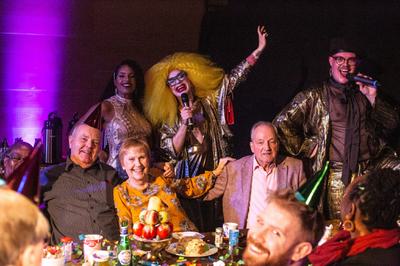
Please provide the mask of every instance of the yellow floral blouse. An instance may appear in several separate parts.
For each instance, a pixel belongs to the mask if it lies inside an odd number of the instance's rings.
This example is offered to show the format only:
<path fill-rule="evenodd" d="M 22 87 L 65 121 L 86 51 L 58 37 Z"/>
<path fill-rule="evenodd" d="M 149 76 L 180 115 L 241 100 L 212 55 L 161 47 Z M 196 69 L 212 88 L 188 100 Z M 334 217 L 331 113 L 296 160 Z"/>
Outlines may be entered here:
<path fill-rule="evenodd" d="M 156 196 L 160 198 L 166 207 L 165 210 L 169 213 L 170 221 L 173 224 L 174 232 L 181 231 L 187 231 L 198 230 L 189 219 L 181 206 L 177 197 L 177 193 L 185 197 L 192 198 L 197 198 L 202 196 L 208 192 L 212 187 L 216 177 L 210 172 L 207 171 L 203 174 L 191 178 L 175 179 L 165 178 L 161 176 L 156 177 L 152 176 L 149 177 L 149 186 L 142 191 L 132 188 L 129 184 L 127 180 L 114 188 L 114 201 L 119 219 L 128 219 L 130 226 L 128 227 L 130 233 L 132 230 L 132 224 L 139 220 L 139 215 L 142 210 L 147 208 L 148 203 L 150 196 Z"/>

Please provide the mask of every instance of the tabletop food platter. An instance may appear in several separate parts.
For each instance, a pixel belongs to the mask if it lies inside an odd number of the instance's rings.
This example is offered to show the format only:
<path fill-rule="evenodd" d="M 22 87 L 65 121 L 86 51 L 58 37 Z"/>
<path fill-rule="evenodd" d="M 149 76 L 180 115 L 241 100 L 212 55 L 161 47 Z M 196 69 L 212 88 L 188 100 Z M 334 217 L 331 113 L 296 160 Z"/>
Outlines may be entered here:
<path fill-rule="evenodd" d="M 199 238 L 201 239 L 205 237 L 203 234 L 193 231 L 188 231 L 184 232 L 178 232 L 172 233 L 172 237 L 179 240 L 179 239 L 184 238 Z"/>
<path fill-rule="evenodd" d="M 177 251 L 177 244 L 179 243 L 171 243 L 170 245 L 165 248 L 165 251 L 173 255 L 190 258 L 205 257 L 213 255 L 218 252 L 218 248 L 211 244 L 208 244 L 208 248 L 209 248 L 206 252 L 196 255 L 189 255 L 183 254 Z"/>

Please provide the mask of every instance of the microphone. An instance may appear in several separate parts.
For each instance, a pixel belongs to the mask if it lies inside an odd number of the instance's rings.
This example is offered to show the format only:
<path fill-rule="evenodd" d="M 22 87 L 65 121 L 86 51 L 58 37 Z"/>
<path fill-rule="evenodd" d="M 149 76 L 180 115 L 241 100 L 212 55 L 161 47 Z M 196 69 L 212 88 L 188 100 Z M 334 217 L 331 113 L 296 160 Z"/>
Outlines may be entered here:
<path fill-rule="evenodd" d="M 181 100 L 184 107 L 189 107 L 189 98 L 187 93 L 182 93 L 181 96 Z M 194 126 L 193 120 L 192 118 L 188 118 L 187 122 L 187 126 L 190 128 Z"/>
<path fill-rule="evenodd" d="M 377 80 L 373 80 L 359 76 L 352 74 L 348 73 L 346 76 L 346 77 L 349 81 L 360 82 L 367 85 L 372 86 L 376 88 L 381 86 L 381 85 Z"/>

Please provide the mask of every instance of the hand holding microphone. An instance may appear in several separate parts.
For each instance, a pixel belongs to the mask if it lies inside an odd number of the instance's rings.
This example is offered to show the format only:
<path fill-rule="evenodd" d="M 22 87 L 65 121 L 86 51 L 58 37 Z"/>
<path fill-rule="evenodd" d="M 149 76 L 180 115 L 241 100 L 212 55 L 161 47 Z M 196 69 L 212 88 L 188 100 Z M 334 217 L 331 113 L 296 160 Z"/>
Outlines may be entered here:
<path fill-rule="evenodd" d="M 365 76 L 365 77 L 358 75 L 350 74 L 350 73 L 346 75 L 346 77 L 349 81 L 358 83 L 360 92 L 364 94 L 367 98 L 371 104 L 373 106 L 375 102 L 375 99 L 377 95 L 377 89 L 380 85 L 380 83 L 376 80 L 374 80 Z"/>
<path fill-rule="evenodd" d="M 186 123 L 189 128 L 193 128 L 194 125 L 192 117 L 192 111 L 189 105 L 189 98 L 187 93 L 182 93 L 181 95 L 181 99 L 183 107 L 184 107 L 181 112 L 182 119 L 187 121 L 187 123 Z"/>
<path fill-rule="evenodd" d="M 349 81 L 358 82 L 362 83 L 366 85 L 375 87 L 376 88 L 380 87 L 382 85 L 376 80 L 375 80 L 360 76 L 348 73 L 346 76 L 346 77 Z"/>

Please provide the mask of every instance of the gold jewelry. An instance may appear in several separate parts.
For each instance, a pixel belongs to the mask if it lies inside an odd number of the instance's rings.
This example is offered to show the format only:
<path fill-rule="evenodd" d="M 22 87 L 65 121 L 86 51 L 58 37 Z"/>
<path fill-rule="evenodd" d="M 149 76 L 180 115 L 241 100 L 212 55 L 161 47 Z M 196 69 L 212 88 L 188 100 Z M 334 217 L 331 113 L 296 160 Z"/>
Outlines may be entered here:
<path fill-rule="evenodd" d="M 345 220 L 343 223 L 343 229 L 349 232 L 354 232 L 355 228 L 354 223 L 350 220 Z"/>

